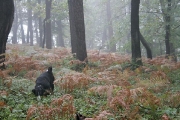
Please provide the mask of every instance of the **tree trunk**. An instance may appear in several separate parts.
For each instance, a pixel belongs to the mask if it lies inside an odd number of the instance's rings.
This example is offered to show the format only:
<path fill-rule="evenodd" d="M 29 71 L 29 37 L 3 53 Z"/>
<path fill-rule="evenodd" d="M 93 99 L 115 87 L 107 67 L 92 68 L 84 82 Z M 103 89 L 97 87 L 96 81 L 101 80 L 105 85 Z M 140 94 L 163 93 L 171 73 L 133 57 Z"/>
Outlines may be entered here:
<path fill-rule="evenodd" d="M 166 52 L 167 55 L 170 55 L 170 24 L 171 18 L 168 12 L 170 12 L 171 8 L 171 3 L 169 3 L 171 0 L 168 0 L 168 3 L 167 13 L 165 13 L 165 20 L 166 24 L 165 29 L 166 31 L 165 38 Z"/>
<path fill-rule="evenodd" d="M 22 44 L 25 44 L 25 36 L 24 32 L 23 23 L 21 21 L 20 25 L 21 23 L 21 32 Z"/>
<path fill-rule="evenodd" d="M 107 9 L 107 15 L 108 29 L 108 38 L 110 42 L 110 43 L 109 47 L 111 52 L 116 52 L 116 44 L 113 40 L 113 28 L 111 14 L 111 9 L 110 0 L 107 0 L 107 5 L 106 3 Z"/>
<path fill-rule="evenodd" d="M 76 53 L 77 53 L 77 47 L 76 46 L 77 38 L 75 26 L 74 19 L 74 13 L 75 15 L 74 10 L 74 4 L 75 0 L 68 0 L 69 14 L 70 27 L 71 41 L 71 50 L 73 54 Z"/>
<path fill-rule="evenodd" d="M 22 12 L 23 11 L 19 10 L 19 15 L 20 21 L 21 33 L 22 44 L 26 43 L 25 42 L 25 37 L 23 25 Z"/>
<path fill-rule="evenodd" d="M 167 49 L 166 54 L 169 55 L 174 58 L 174 60 L 175 62 L 177 58 L 176 58 L 174 45 L 173 44 L 171 40 L 171 24 L 172 20 L 171 22 L 172 17 L 171 19 L 171 13 L 172 1 L 170 0 L 168 0 L 168 4 L 167 13 L 165 17 L 166 17 L 166 28 L 165 26 L 166 30 L 165 41 L 166 47 L 166 51 Z"/>
<path fill-rule="evenodd" d="M 29 12 L 28 17 L 28 21 L 29 35 L 30 41 L 30 45 L 33 46 L 33 32 L 32 19 L 32 8 L 29 8 L 29 10 L 28 14 Z"/>
<path fill-rule="evenodd" d="M 35 26 L 34 24 L 35 29 L 36 39 L 38 46 L 40 43 L 40 41 L 38 31 L 38 19 L 35 18 L 38 18 L 36 14 L 34 20 Z"/>
<path fill-rule="evenodd" d="M 43 41 L 43 25 L 42 18 L 40 16 L 38 20 L 39 20 L 39 39 L 40 41 L 39 46 L 42 47 Z"/>
<path fill-rule="evenodd" d="M 71 23 L 69 24 L 72 24 L 70 28 L 72 33 L 71 33 L 71 37 L 72 42 L 70 42 L 75 44 L 74 46 L 76 49 L 76 55 L 77 59 L 81 60 L 79 61 L 84 61 L 86 60 L 87 62 L 87 55 L 85 39 L 85 32 L 84 17 L 83 4 L 83 0 L 68 0 L 69 6 L 70 7 L 69 10 L 69 14 L 70 18 L 69 18 Z M 73 36 L 76 36 L 77 37 L 76 41 L 74 41 Z M 72 34 L 74 34 L 76 35 L 72 35 Z M 73 31 L 74 30 L 76 31 Z"/>
<path fill-rule="evenodd" d="M 173 43 L 171 41 L 171 12 L 172 2 L 171 0 L 167 0 L 168 4 L 167 5 L 167 9 L 165 3 L 163 0 L 160 0 L 161 8 L 163 15 L 163 16 L 165 23 L 165 31 L 166 31 L 165 35 L 165 39 L 166 53 L 167 57 L 165 58 L 171 58 L 175 59 L 172 61 L 176 61 L 177 60 L 177 56 L 175 54 L 175 49 Z M 172 57 L 169 57 L 170 56 Z"/>
<path fill-rule="evenodd" d="M 41 16 L 38 16 L 39 26 L 39 42 L 40 40 L 39 45 L 41 47 L 43 47 L 43 25 Z M 41 0 L 38 0 L 38 4 L 41 4 Z M 39 12 L 39 14 L 40 14 L 40 13 Z"/>
<path fill-rule="evenodd" d="M 42 47 L 43 49 L 46 41 L 46 17 L 43 21 L 43 28 L 44 32 L 43 30 L 44 34 L 44 35 L 42 43 Z"/>
<path fill-rule="evenodd" d="M 14 17 L 14 4 L 13 0 L 1 0 L 0 9 L 0 17 L 1 15 L 0 20 L 0 63 L 3 63 L 5 60 L 5 56 L 4 54 L 6 49 L 6 45 L 8 37 L 9 34 L 11 29 Z M 3 65 L 0 65 L 1 70 L 2 69 L 5 68 L 5 67 L 4 63 Z"/>
<path fill-rule="evenodd" d="M 63 35 L 62 24 L 61 20 L 58 20 L 57 22 L 58 30 L 58 34 L 59 32 L 57 42 L 57 46 L 64 47 L 65 47 L 64 42 Z"/>
<path fill-rule="evenodd" d="M 104 46 L 107 41 L 107 30 L 105 26 L 104 27 L 102 37 L 102 48 Z"/>
<path fill-rule="evenodd" d="M 140 40 L 140 36 L 139 32 L 140 34 L 139 27 L 139 8 L 140 0 L 131 0 L 131 40 L 132 56 L 132 69 L 134 69 L 142 65 L 141 55 Z"/>
<path fill-rule="evenodd" d="M 15 10 L 14 17 L 15 15 L 14 20 L 12 27 L 13 36 L 12 37 L 12 44 L 17 44 L 17 37 L 18 23 L 18 10 Z M 16 6 L 16 3 L 14 3 L 14 6 Z"/>
<path fill-rule="evenodd" d="M 45 35 L 44 33 L 46 42 L 46 48 L 48 49 L 52 49 L 52 45 L 51 30 L 51 8 L 52 0 L 46 0 L 46 11 L 45 26 Z"/>
<path fill-rule="evenodd" d="M 141 42 L 145 48 L 147 53 L 147 58 L 152 59 L 152 53 L 150 48 L 148 44 L 145 39 L 141 33 L 140 31 L 140 38 Z"/>
<path fill-rule="evenodd" d="M 27 25 L 27 36 L 26 37 L 28 38 L 26 38 L 28 45 L 29 43 L 29 33 L 30 35 L 29 31 L 29 27 Z M 29 21 L 29 20 L 28 19 L 28 21 Z"/>
<path fill-rule="evenodd" d="M 33 32 L 32 19 L 32 10 L 31 5 L 28 9 L 28 23 L 27 36 L 27 43 L 30 43 L 31 47 L 33 44 Z M 27 2 L 29 2 L 29 4 L 31 4 L 31 0 Z"/>

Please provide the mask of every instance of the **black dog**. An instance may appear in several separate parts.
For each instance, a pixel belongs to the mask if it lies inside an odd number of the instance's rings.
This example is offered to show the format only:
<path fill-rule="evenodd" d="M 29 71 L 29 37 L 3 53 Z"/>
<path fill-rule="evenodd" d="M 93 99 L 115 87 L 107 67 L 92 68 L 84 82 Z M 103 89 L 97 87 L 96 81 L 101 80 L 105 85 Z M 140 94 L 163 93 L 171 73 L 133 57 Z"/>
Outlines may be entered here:
<path fill-rule="evenodd" d="M 52 71 L 52 67 L 50 67 L 47 69 L 49 70 L 43 73 L 37 78 L 36 82 L 35 89 L 32 90 L 32 91 L 35 95 L 36 96 L 41 96 L 45 95 L 45 96 L 52 93 L 50 92 L 53 92 L 54 88 L 54 83 L 53 85 L 54 79 L 55 79 L 53 74 Z"/>

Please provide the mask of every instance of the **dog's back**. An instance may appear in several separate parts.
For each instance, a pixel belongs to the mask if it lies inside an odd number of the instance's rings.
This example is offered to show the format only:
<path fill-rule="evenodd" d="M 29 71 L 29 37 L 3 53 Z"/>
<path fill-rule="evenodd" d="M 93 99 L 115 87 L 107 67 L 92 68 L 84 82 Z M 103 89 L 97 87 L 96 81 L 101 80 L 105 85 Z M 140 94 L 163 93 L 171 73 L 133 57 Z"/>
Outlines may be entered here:
<path fill-rule="evenodd" d="M 36 81 L 36 85 L 42 85 L 46 88 L 44 89 L 48 89 L 50 85 L 53 91 L 54 87 L 53 88 L 54 77 L 52 71 L 52 67 L 50 67 L 47 69 L 49 70 L 43 73 L 38 77 Z"/>

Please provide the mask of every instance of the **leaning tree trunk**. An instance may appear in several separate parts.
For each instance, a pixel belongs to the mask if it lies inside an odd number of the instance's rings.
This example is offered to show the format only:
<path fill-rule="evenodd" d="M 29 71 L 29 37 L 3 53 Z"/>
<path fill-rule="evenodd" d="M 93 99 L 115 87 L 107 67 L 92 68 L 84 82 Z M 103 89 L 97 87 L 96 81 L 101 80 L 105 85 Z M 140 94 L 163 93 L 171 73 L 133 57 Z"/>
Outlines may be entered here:
<path fill-rule="evenodd" d="M 8 37 L 9 34 L 11 29 L 14 17 L 14 4 L 13 0 L 1 0 L 0 9 L 0 17 L 1 15 L 0 20 L 0 63 L 3 63 L 5 60 L 5 56 L 4 54 L 6 49 L 6 45 Z M 0 65 L 1 68 L 5 68 L 4 64 L 2 65 Z"/>
<path fill-rule="evenodd" d="M 147 58 L 152 59 L 152 53 L 150 48 L 148 44 L 145 39 L 141 33 L 140 31 L 139 35 L 140 33 L 140 40 L 141 42 L 145 48 L 147 53 Z"/>

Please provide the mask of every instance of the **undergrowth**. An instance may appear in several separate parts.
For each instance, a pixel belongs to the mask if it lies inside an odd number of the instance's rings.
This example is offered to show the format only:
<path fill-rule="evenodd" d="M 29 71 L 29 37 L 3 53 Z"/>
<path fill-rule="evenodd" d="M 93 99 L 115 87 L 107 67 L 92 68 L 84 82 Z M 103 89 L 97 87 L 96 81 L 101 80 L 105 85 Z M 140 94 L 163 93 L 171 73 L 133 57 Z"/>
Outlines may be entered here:
<path fill-rule="evenodd" d="M 180 62 L 175 63 L 162 57 L 158 57 L 151 60 L 145 59 L 143 57 L 143 66 L 138 68 L 133 71 L 131 70 L 130 57 L 127 55 L 122 55 L 111 53 L 100 53 L 94 50 L 88 52 L 88 63 L 78 61 L 70 54 L 70 50 L 63 48 L 55 48 L 51 50 L 43 49 L 42 48 L 18 45 L 8 45 L 6 56 L 6 70 L 0 72 L 0 119 L 5 120 L 51 120 L 74 120 L 77 112 L 87 117 L 91 120 L 171 120 L 176 120 L 180 119 Z M 55 87 L 54 94 L 38 99 L 33 95 L 31 91 L 34 87 L 36 78 L 49 67 L 47 66 L 52 66 L 55 77 Z"/>

